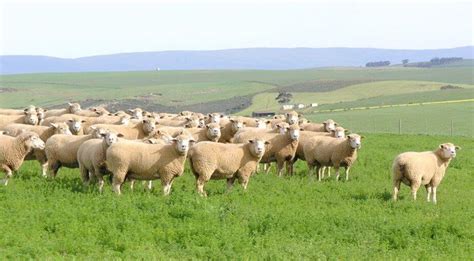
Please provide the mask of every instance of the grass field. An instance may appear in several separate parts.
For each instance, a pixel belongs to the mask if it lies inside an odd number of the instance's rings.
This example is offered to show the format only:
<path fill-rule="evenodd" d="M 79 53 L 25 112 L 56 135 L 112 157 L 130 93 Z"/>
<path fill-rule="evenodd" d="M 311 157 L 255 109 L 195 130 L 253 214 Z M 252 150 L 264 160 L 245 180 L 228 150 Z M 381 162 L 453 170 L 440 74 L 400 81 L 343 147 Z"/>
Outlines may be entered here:
<path fill-rule="evenodd" d="M 121 197 L 113 195 L 109 184 L 101 196 L 95 188 L 83 188 L 77 170 L 61 169 L 56 181 L 39 178 L 39 163 L 27 162 L 7 187 L 0 187 L 0 258 L 5 259 L 97 258 L 152 259 L 313 259 L 430 259 L 469 260 L 474 256 L 474 215 L 471 208 L 474 203 L 474 177 L 472 172 L 474 149 L 474 139 L 457 137 L 366 134 L 358 161 L 352 170 L 349 182 L 326 180 L 320 183 L 306 176 L 306 166 L 299 162 L 296 176 L 279 178 L 272 174 L 258 174 L 251 179 L 247 193 L 238 186 L 226 194 L 224 181 L 211 181 L 207 187 L 209 198 L 201 198 L 194 192 L 194 179 L 187 169 L 184 176 L 176 179 L 170 197 L 162 197 L 158 184 L 152 192 L 144 192 L 139 184 L 133 193 L 127 187 Z M 390 166 L 393 159 L 398 153 L 409 150 L 431 150 L 439 144 L 450 140 L 463 148 L 452 163 L 438 191 L 438 206 L 425 202 L 425 190 L 420 188 L 418 202 L 411 201 L 408 187 L 402 187 L 401 200 L 395 203 L 390 200 L 391 187 Z"/>

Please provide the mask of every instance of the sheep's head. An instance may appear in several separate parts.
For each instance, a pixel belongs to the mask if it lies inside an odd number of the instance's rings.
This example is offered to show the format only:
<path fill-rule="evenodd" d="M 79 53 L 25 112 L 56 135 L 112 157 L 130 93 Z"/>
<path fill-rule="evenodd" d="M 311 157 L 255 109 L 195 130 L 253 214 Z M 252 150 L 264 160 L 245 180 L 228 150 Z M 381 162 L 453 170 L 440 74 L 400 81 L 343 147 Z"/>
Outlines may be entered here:
<path fill-rule="evenodd" d="M 132 119 L 139 119 L 139 120 L 143 119 L 143 117 L 144 111 L 140 108 L 137 108 L 133 109 L 129 109 L 128 112 L 130 112 L 132 117 Z"/>
<path fill-rule="evenodd" d="M 211 113 L 209 114 L 208 115 L 209 123 L 220 123 L 221 118 L 222 118 L 225 116 L 219 113 Z"/>
<path fill-rule="evenodd" d="M 94 112 L 98 115 L 102 116 L 103 115 L 108 115 L 111 113 L 109 112 L 104 108 L 102 107 L 93 107 L 88 109 Z"/>
<path fill-rule="evenodd" d="M 81 111 L 81 107 L 79 103 L 68 103 L 68 108 L 67 108 L 69 112 L 70 113 L 74 114 L 75 113 Z"/>
<path fill-rule="evenodd" d="M 299 126 L 300 125 L 306 124 L 311 122 L 305 118 L 300 118 L 298 122 Z"/>
<path fill-rule="evenodd" d="M 266 129 L 267 125 L 267 124 L 266 120 L 261 119 L 257 119 L 255 120 L 256 122 L 256 127 L 262 129 Z"/>
<path fill-rule="evenodd" d="M 200 127 L 201 123 L 200 119 L 197 117 L 190 116 L 185 118 L 186 121 L 185 126 L 187 128 L 189 128 Z M 204 121 L 201 122 L 204 123 Z"/>
<path fill-rule="evenodd" d="M 91 130 L 90 135 L 94 138 L 102 138 L 107 132 L 107 130 L 103 128 L 100 128 L 95 126 L 91 126 L 90 129 Z"/>
<path fill-rule="evenodd" d="M 180 155 L 186 155 L 190 147 L 195 141 L 193 138 L 188 135 L 180 135 L 172 139 L 172 141 L 176 146 L 176 148 L 178 152 Z"/>
<path fill-rule="evenodd" d="M 65 122 L 60 122 L 62 123 L 50 123 L 50 127 L 54 128 L 54 133 L 57 134 L 61 134 L 72 135 L 72 134 L 69 127 Z"/>
<path fill-rule="evenodd" d="M 45 148 L 45 144 L 43 140 L 42 141 L 38 135 L 38 134 L 31 132 L 26 131 L 26 132 L 21 133 L 17 138 L 24 142 L 25 146 L 28 148 L 38 149 L 42 150 Z"/>
<path fill-rule="evenodd" d="M 287 123 L 285 122 L 281 122 L 275 125 L 275 129 L 281 134 L 285 134 L 289 128 L 291 126 Z"/>
<path fill-rule="evenodd" d="M 286 116 L 281 114 L 279 115 L 274 115 L 273 118 L 274 119 L 286 120 Z"/>
<path fill-rule="evenodd" d="M 124 115 L 120 117 L 120 124 L 123 125 L 128 125 L 130 122 L 131 116 L 129 115 Z"/>
<path fill-rule="evenodd" d="M 189 111 L 183 111 L 179 113 L 179 115 L 184 116 L 192 116 L 193 114 L 193 112 Z"/>
<path fill-rule="evenodd" d="M 250 147 L 249 147 L 251 154 L 257 157 L 261 157 L 264 155 L 266 147 L 266 145 L 270 144 L 269 142 L 259 138 L 256 138 L 252 140 L 248 140 Z"/>
<path fill-rule="evenodd" d="M 290 124 L 291 125 L 297 124 L 298 122 L 298 120 L 299 116 L 297 112 L 293 111 L 286 113 L 286 122 Z"/>
<path fill-rule="evenodd" d="M 45 119 L 45 113 L 47 110 L 48 109 L 39 108 L 41 107 L 36 107 L 35 110 L 37 114 L 38 118 L 40 121 Z"/>
<path fill-rule="evenodd" d="M 150 117 L 142 120 L 143 126 L 143 131 L 147 134 L 151 133 L 156 129 L 156 125 L 157 123 L 155 118 Z"/>
<path fill-rule="evenodd" d="M 289 125 L 291 126 L 287 127 L 287 132 L 291 139 L 291 140 L 296 141 L 299 139 L 300 133 L 300 127 L 297 125 Z"/>
<path fill-rule="evenodd" d="M 69 127 L 71 131 L 74 135 L 77 135 L 82 129 L 82 124 L 86 122 L 86 121 L 79 118 L 74 118 L 70 120 L 68 120 Z"/>
<path fill-rule="evenodd" d="M 350 144 L 351 148 L 356 149 L 360 149 L 361 147 L 361 139 L 364 137 L 357 134 L 350 134 L 346 136 Z"/>
<path fill-rule="evenodd" d="M 118 138 L 121 137 L 125 136 L 124 135 L 120 133 L 117 134 L 117 133 L 110 131 L 106 131 L 106 133 L 102 133 L 101 136 L 104 140 L 108 147 L 114 143 L 118 142 Z"/>
<path fill-rule="evenodd" d="M 236 132 L 244 128 L 245 126 L 245 124 L 242 119 L 238 118 L 232 118 L 234 119 L 230 119 L 231 125 L 233 131 Z"/>
<path fill-rule="evenodd" d="M 222 127 L 217 123 L 211 123 L 206 125 L 207 131 L 207 135 L 210 140 L 214 140 L 217 141 L 221 136 L 221 129 Z"/>
<path fill-rule="evenodd" d="M 171 143 L 171 142 L 173 138 L 169 133 L 163 130 L 155 130 L 154 132 L 150 133 L 148 137 L 144 140 L 149 142 L 148 143 L 154 144 L 159 143 L 154 141 L 156 140 L 162 140 L 166 142 L 164 143 Z"/>
<path fill-rule="evenodd" d="M 440 157 L 441 155 L 444 159 L 448 159 L 455 158 L 456 156 L 456 151 L 461 149 L 460 147 L 455 145 L 451 143 L 445 143 L 439 145 Z"/>
<path fill-rule="evenodd" d="M 347 130 L 342 127 L 336 127 L 334 131 L 333 129 L 331 132 L 333 136 L 333 137 L 338 138 L 345 138 L 345 133 L 349 131 Z"/>
<path fill-rule="evenodd" d="M 338 125 L 334 120 L 330 119 L 327 120 L 323 122 L 325 129 L 327 132 L 331 132 L 331 131 L 335 130 L 336 126 Z"/>

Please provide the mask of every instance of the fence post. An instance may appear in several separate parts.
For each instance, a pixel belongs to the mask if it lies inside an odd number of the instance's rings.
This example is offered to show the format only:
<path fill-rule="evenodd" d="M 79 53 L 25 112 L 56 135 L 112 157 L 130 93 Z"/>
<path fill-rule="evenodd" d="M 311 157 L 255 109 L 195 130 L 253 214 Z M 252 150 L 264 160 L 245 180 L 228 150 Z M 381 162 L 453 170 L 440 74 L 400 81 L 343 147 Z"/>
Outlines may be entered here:
<path fill-rule="evenodd" d="M 402 121 L 403 120 L 399 119 L 399 134 L 401 134 L 402 128 Z"/>
<path fill-rule="evenodd" d="M 453 135 L 453 120 L 451 120 L 451 131 L 450 132 L 452 137 Z"/>

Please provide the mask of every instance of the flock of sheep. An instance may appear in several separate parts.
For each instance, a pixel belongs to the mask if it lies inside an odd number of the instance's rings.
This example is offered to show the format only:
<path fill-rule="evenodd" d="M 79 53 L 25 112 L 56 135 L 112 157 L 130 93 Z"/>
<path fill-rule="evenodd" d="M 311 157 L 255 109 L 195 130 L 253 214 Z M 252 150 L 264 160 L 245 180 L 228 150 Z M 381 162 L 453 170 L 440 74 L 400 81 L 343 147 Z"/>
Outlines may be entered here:
<path fill-rule="evenodd" d="M 122 184 L 129 179 L 132 187 L 136 180 L 148 181 L 147 187 L 151 189 L 151 180 L 160 179 L 165 195 L 169 195 L 174 178 L 182 176 L 187 159 L 196 178 L 196 187 L 199 194 L 206 196 L 204 185 L 211 179 L 226 179 L 229 190 L 237 178 L 245 190 L 252 174 L 258 171 L 260 163 L 268 174 L 271 162 L 275 162 L 278 175 L 282 176 L 285 166 L 287 175 L 292 175 L 294 163 L 299 159 L 307 162 L 309 174 L 315 171 L 319 180 L 330 174 L 330 168 L 334 168 L 337 181 L 340 167 L 345 168 L 345 179 L 349 180 L 349 171 L 357 158 L 357 152 L 361 147 L 362 136 L 347 131 L 331 119 L 320 123 L 312 123 L 293 112 L 275 116 L 271 119 L 260 119 L 236 116 L 226 116 L 219 113 L 204 114 L 187 111 L 178 114 L 146 112 L 139 108 L 111 113 L 100 106 L 83 110 L 78 103 L 69 103 L 65 109 L 48 109 L 31 106 L 23 110 L 0 109 L 0 167 L 5 173 L 5 186 L 14 172 L 20 168 L 24 160 L 37 160 L 42 168 L 42 175 L 55 177 L 61 167 L 79 168 L 83 182 L 87 185 L 93 180 L 97 180 L 101 192 L 104 185 L 104 175 L 111 175 L 113 190 L 120 195 Z M 393 165 L 393 200 L 397 199 L 401 181 L 412 188 L 413 199 L 420 185 L 427 187 L 428 199 L 436 203 L 436 189 L 443 177 L 451 159 L 455 157 L 458 147 L 446 142 L 433 151 L 402 153 L 395 158 Z"/>

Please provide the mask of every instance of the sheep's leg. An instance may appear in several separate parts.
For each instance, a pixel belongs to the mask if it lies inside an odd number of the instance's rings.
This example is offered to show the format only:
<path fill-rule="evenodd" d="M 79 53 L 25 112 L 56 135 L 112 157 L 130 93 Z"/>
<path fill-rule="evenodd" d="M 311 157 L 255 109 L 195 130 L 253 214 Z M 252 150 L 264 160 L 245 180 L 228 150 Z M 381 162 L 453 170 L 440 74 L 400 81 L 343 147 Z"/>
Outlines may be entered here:
<path fill-rule="evenodd" d="M 98 175 L 98 180 L 99 192 L 102 193 L 104 184 L 105 182 L 102 175 Z"/>
<path fill-rule="evenodd" d="M 334 170 L 335 168 L 336 181 L 338 181 L 340 176 L 339 167 L 339 166 L 336 167 L 335 165 Z"/>
<path fill-rule="evenodd" d="M 198 177 L 196 181 L 196 187 L 199 194 L 204 197 L 207 197 L 207 193 L 204 190 L 204 186 L 206 182 L 206 180 L 204 178 L 200 177 Z"/>
<path fill-rule="evenodd" d="M 260 171 L 260 164 L 257 164 L 256 171 L 256 173 L 259 173 Z"/>
<path fill-rule="evenodd" d="M 331 176 L 331 167 L 328 166 L 327 169 L 327 173 L 329 179 Z"/>
<path fill-rule="evenodd" d="M 49 162 L 46 162 L 41 164 L 42 171 L 42 175 L 43 177 L 47 177 L 48 163 Z"/>
<path fill-rule="evenodd" d="M 437 188 L 438 187 L 434 186 L 432 188 L 432 195 L 433 203 L 436 204 L 437 204 Z"/>
<path fill-rule="evenodd" d="M 244 190 L 246 190 L 248 185 L 249 179 L 249 175 L 247 174 L 240 174 L 239 178 L 239 182 L 242 186 Z"/>
<path fill-rule="evenodd" d="M 283 172 L 284 162 L 285 161 L 277 161 L 277 168 L 278 176 L 281 177 Z"/>
<path fill-rule="evenodd" d="M 89 176 L 90 174 L 88 170 L 81 164 L 80 164 L 79 168 L 80 170 L 81 178 L 83 182 L 84 186 L 88 186 L 90 181 L 90 176 Z"/>
<path fill-rule="evenodd" d="M 325 166 L 324 166 L 320 168 L 320 174 L 318 171 L 318 179 L 320 182 L 322 178 L 325 178 L 325 171 L 327 167 Z"/>
<path fill-rule="evenodd" d="M 2 165 L 1 167 L 5 172 L 5 180 L 4 178 L 3 182 L 6 187 L 8 184 L 9 178 L 12 177 L 12 170 L 6 165 Z"/>
<path fill-rule="evenodd" d="M 152 190 L 153 186 L 153 182 L 154 181 L 151 180 L 147 181 L 147 183 L 146 190 L 147 188 L 150 192 Z"/>
<path fill-rule="evenodd" d="M 431 200 L 431 194 L 432 190 L 430 185 L 428 184 L 426 185 L 425 186 L 427 194 L 427 202 L 430 202 Z"/>
<path fill-rule="evenodd" d="M 316 165 L 316 170 L 318 181 L 321 181 L 322 179 L 323 173 L 322 173 L 324 169 L 324 168 L 318 165 L 317 167 Z"/>
<path fill-rule="evenodd" d="M 164 179 L 162 180 L 163 192 L 164 196 L 168 196 L 170 193 L 172 182 L 174 180 L 168 180 Z"/>
<path fill-rule="evenodd" d="M 58 171 L 61 166 L 60 162 L 54 161 L 49 160 L 48 163 L 48 169 L 52 175 L 49 175 L 53 178 L 55 178 L 57 175 Z"/>
<path fill-rule="evenodd" d="M 135 180 L 134 179 L 130 179 L 130 188 L 132 192 L 134 189 Z"/>
<path fill-rule="evenodd" d="M 307 160 L 308 175 L 307 173 L 308 177 L 311 177 L 312 173 L 314 169 L 314 167 L 309 160 L 308 162 Z"/>
<path fill-rule="evenodd" d="M 400 188 L 401 180 L 397 179 L 394 179 L 393 182 L 393 197 L 392 195 L 393 201 L 397 201 L 398 195 Z"/>
<path fill-rule="evenodd" d="M 234 177 L 230 178 L 227 178 L 227 190 L 229 191 L 233 188 L 233 184 L 234 184 L 236 178 Z"/>
<path fill-rule="evenodd" d="M 417 195 L 417 191 L 420 185 L 420 182 L 412 182 L 411 186 L 411 190 L 414 202 L 415 200 L 416 202 Z"/>
<path fill-rule="evenodd" d="M 113 191 L 119 195 L 121 195 L 121 187 L 125 179 L 125 177 L 126 173 L 118 173 L 113 175 L 113 179 L 112 183 Z"/>
<path fill-rule="evenodd" d="M 265 174 L 269 174 L 271 167 L 271 163 L 264 163 L 264 166 Z"/>
<path fill-rule="evenodd" d="M 349 166 L 345 168 L 345 177 L 346 175 L 345 179 L 347 182 L 349 178 L 349 174 L 350 168 Z"/>

